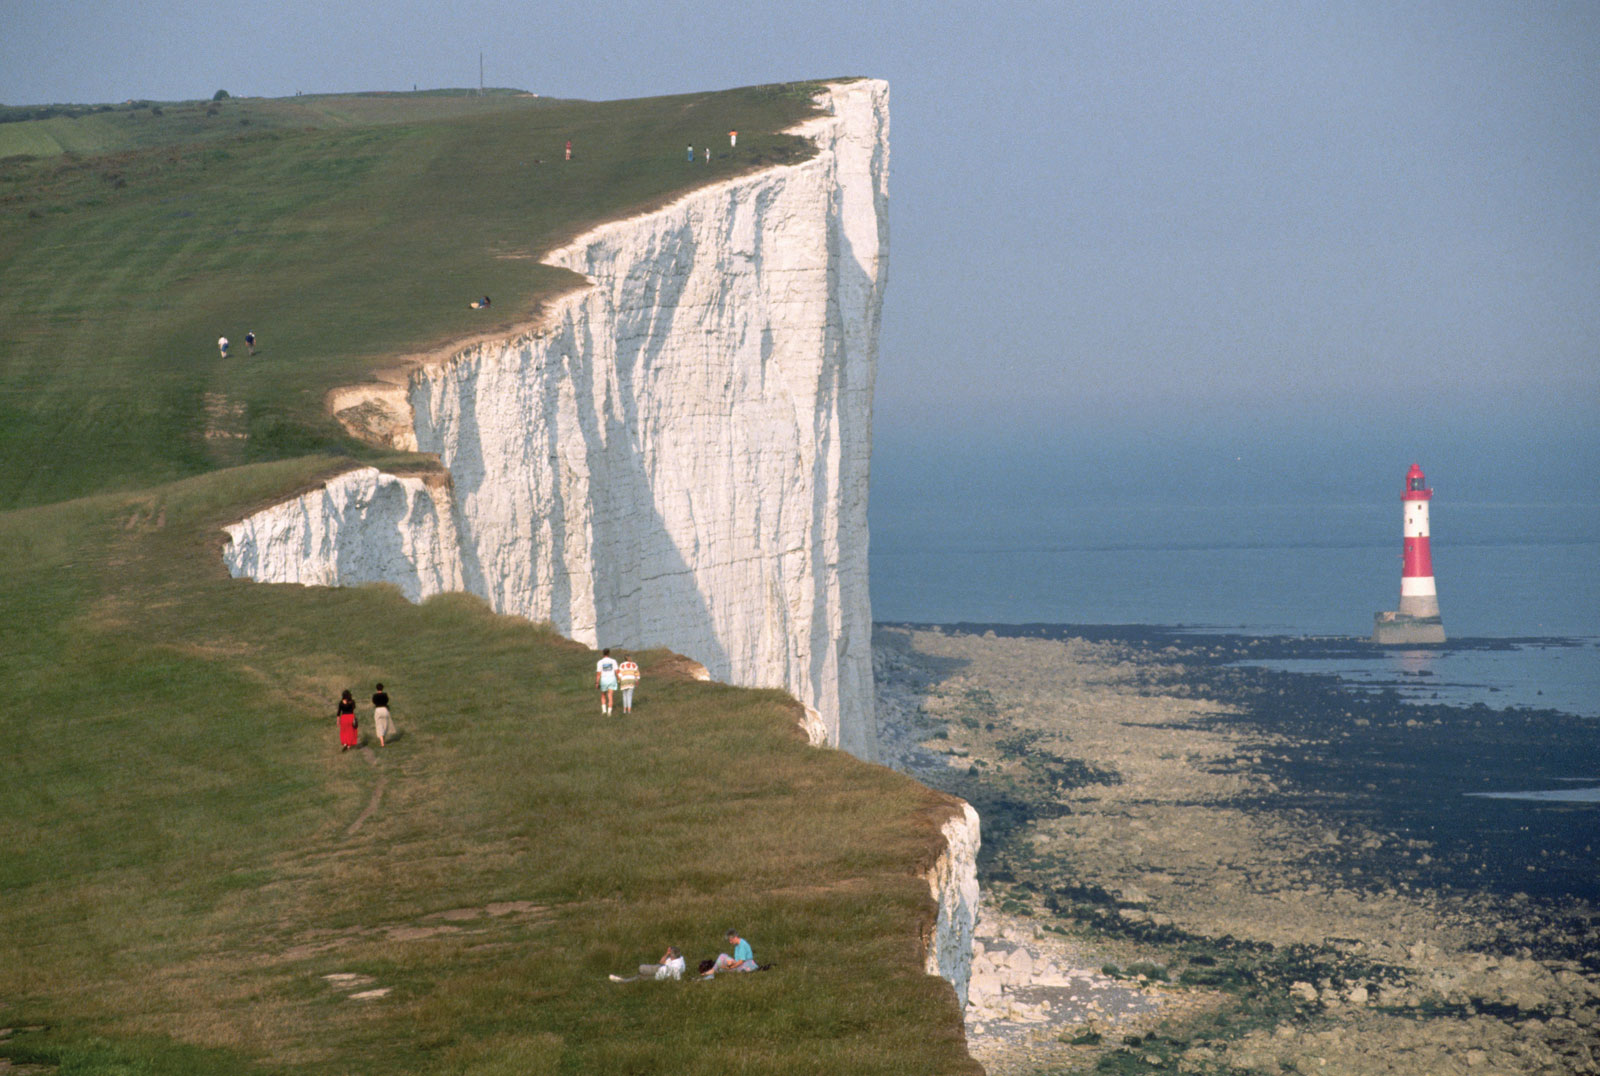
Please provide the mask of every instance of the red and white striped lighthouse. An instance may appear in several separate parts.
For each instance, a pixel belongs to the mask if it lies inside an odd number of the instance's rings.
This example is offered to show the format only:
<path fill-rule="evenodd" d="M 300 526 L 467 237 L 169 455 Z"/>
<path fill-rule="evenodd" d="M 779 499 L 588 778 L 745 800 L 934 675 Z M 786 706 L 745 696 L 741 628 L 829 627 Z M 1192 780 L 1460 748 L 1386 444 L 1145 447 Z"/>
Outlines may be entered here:
<path fill-rule="evenodd" d="M 1426 485 L 1424 473 L 1418 464 L 1414 462 L 1407 474 L 1403 500 L 1403 564 L 1399 613 L 1419 617 L 1438 617 L 1440 613 L 1431 560 L 1429 529 L 1429 508 L 1432 492 Z"/>
<path fill-rule="evenodd" d="M 1445 642 L 1431 560 L 1429 510 L 1432 492 L 1427 486 L 1424 471 L 1414 462 L 1407 473 L 1403 493 L 1403 564 L 1399 611 L 1377 613 L 1373 641 L 1381 644 Z"/>

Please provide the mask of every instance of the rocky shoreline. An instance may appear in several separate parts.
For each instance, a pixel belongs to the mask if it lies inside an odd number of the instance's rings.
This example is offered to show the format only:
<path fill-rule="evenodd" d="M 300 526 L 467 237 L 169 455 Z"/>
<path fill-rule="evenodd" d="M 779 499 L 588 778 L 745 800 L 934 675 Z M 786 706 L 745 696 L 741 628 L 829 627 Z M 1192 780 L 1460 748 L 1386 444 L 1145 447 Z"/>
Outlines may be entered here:
<path fill-rule="evenodd" d="M 1586 731 L 1557 713 L 1418 706 L 1342 690 L 1328 678 L 1237 667 L 1252 640 L 1191 638 L 1152 629 L 967 631 L 880 626 L 874 640 L 882 759 L 975 804 L 984 822 L 979 878 L 984 888 L 967 1019 L 970 1049 L 994 1076 L 1049 1072 L 1600 1073 L 1600 917 L 1595 906 L 1593 808 L 1515 812 L 1533 847 L 1448 825 L 1462 798 L 1445 793 L 1434 772 L 1485 757 L 1514 768 Z"/>

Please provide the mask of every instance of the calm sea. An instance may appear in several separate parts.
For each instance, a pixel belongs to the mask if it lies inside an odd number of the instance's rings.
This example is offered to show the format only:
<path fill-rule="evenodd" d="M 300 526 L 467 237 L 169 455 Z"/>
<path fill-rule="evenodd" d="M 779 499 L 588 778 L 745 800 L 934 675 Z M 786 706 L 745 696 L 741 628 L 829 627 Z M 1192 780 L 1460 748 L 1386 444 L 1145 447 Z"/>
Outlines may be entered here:
<path fill-rule="evenodd" d="M 1093 488 L 1074 488 L 1069 469 L 1043 466 L 966 468 L 952 457 L 891 451 L 875 459 L 871 511 L 871 584 L 874 618 L 879 621 L 1160 625 L 1269 635 L 1370 635 L 1373 613 L 1397 605 L 1401 566 L 1400 488 L 1407 457 L 1372 475 L 1370 500 L 1351 500 L 1349 476 L 1338 476 L 1336 500 L 1311 481 L 1281 481 L 1282 496 L 1253 499 L 1194 463 L 1188 480 L 1176 463 L 1152 481 L 1136 467 Z M 1448 495 L 1442 475 L 1429 474 L 1436 491 L 1431 511 L 1433 559 L 1443 619 L 1450 638 L 1511 640 L 1514 648 L 1394 652 L 1278 666 L 1337 673 L 1355 683 L 1391 686 L 1412 697 L 1499 707 L 1526 705 L 1600 718 L 1600 489 L 1528 493 L 1527 483 L 1505 482 L 1506 489 L 1471 488 L 1474 501 Z M 1151 490 L 1147 496 L 1106 496 L 1105 489 Z"/>

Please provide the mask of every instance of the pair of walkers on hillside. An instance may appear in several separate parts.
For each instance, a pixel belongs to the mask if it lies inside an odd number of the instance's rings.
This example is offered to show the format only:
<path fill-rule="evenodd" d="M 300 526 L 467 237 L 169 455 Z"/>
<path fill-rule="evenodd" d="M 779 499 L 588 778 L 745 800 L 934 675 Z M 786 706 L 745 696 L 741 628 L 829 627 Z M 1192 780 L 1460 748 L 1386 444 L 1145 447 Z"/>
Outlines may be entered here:
<path fill-rule="evenodd" d="M 624 715 L 631 713 L 633 692 L 641 677 L 639 667 L 625 656 L 621 662 L 611 656 L 610 648 L 606 648 L 596 666 L 595 684 L 601 693 L 601 711 L 603 715 L 613 714 L 614 693 L 620 690 Z"/>
<path fill-rule="evenodd" d="M 359 747 L 361 742 L 359 723 L 356 714 L 356 704 L 351 691 L 346 688 L 342 693 L 337 709 L 337 719 L 342 751 L 347 751 L 353 747 Z M 380 747 L 385 746 L 387 741 L 395 737 L 396 733 L 389 708 L 389 697 L 382 682 L 378 682 L 372 696 L 374 728 Z"/>

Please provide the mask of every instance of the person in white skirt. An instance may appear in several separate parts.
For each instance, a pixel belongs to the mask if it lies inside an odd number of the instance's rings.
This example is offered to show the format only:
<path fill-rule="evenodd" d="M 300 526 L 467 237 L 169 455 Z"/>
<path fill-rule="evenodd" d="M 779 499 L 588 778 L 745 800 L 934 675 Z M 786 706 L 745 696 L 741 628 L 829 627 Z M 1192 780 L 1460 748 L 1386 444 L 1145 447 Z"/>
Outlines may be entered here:
<path fill-rule="evenodd" d="M 372 702 L 374 706 L 374 726 L 380 748 L 385 745 L 386 739 L 394 736 L 395 728 L 391 718 L 389 707 L 389 698 L 383 684 L 379 682 L 372 697 Z"/>

